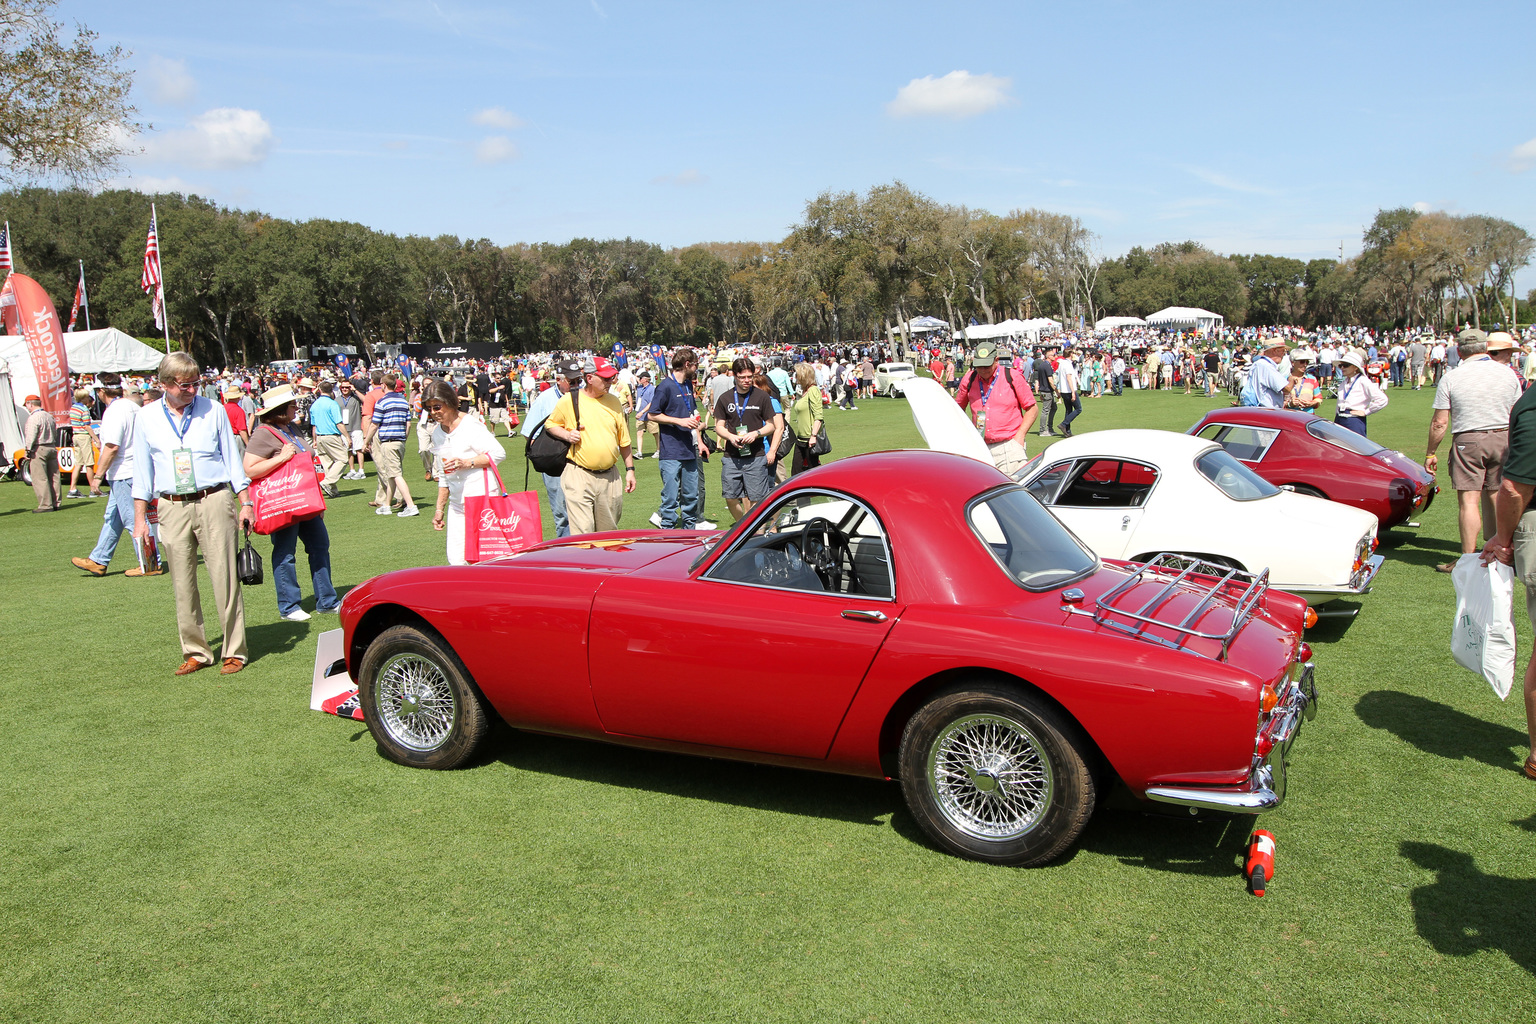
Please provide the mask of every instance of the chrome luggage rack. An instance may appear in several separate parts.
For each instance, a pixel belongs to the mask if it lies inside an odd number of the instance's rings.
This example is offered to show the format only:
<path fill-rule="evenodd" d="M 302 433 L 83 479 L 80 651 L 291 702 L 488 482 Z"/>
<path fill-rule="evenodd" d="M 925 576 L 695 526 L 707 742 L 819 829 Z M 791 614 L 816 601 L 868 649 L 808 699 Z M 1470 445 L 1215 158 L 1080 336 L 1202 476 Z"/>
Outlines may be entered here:
<path fill-rule="evenodd" d="M 1219 660 L 1226 660 L 1233 640 L 1251 618 L 1268 588 L 1268 568 L 1257 575 L 1189 556 L 1164 551 L 1139 565 L 1132 564 L 1128 578 L 1098 598 L 1092 611 L 1072 606 L 1083 599 L 1082 591 L 1075 589 L 1064 592 L 1063 599 L 1070 613 L 1092 616 L 1096 623 L 1175 649 L 1194 652 L 1187 641 L 1191 638 L 1221 641 Z M 1207 632 L 1191 628 L 1214 602 L 1218 594 L 1233 584 L 1243 588 L 1237 597 L 1230 629 L 1221 633 Z M 1157 610 L 1179 592 L 1181 587 L 1199 590 L 1199 601 L 1181 621 L 1155 617 Z M 1133 610 L 1115 606 L 1117 602 L 1150 575 L 1166 580 L 1165 585 L 1139 608 Z M 1184 641 L 1149 635 L 1148 628 L 1162 628 L 1184 637 Z M 1192 577 L 1208 577 L 1209 581 Z"/>

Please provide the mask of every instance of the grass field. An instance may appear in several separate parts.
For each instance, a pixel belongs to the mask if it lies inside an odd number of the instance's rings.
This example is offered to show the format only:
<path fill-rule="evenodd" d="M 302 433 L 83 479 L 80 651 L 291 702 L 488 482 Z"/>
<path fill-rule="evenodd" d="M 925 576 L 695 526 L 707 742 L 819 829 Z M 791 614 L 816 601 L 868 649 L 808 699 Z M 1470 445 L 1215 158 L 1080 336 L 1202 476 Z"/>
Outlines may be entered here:
<path fill-rule="evenodd" d="M 1323 706 L 1294 749 L 1288 803 L 1264 820 L 1279 837 L 1278 876 L 1263 900 L 1247 895 L 1238 872 L 1248 821 L 1101 811 L 1067 859 L 1035 871 L 992 868 L 935 852 L 916 832 L 894 784 L 696 759 L 497 731 L 490 756 L 468 770 L 436 774 L 385 762 L 361 726 L 306 709 L 316 635 L 336 620 L 280 621 L 269 582 L 245 592 L 252 662 L 242 674 L 171 677 L 179 660 L 169 579 L 127 580 L 128 541 L 105 579 L 84 577 L 67 560 L 91 549 L 103 503 L 80 500 L 39 521 L 26 485 L 0 484 L 0 659 L 0 777 L 4 866 L 0 894 L 0 1021 L 602 1021 L 615 1020 L 782 1021 L 1522 1021 L 1536 1016 L 1536 785 L 1520 775 L 1525 723 L 1517 695 L 1504 705 L 1448 657 L 1453 586 L 1431 567 L 1455 554 L 1454 493 L 1446 488 L 1418 530 L 1395 531 L 1383 545 L 1388 561 L 1357 619 L 1314 631 Z M 344 484 L 327 517 L 339 587 L 400 566 L 441 563 L 444 543 L 428 522 L 371 515 L 372 481 Z M 1124 425 L 1184 429 L 1218 401 L 1156 392 L 1086 401 L 1078 432 Z M 904 402 L 880 399 L 829 416 L 836 455 L 918 443 Z M 1431 399 L 1397 390 L 1371 432 L 1387 444 L 1421 456 Z M 639 528 L 656 505 L 657 464 L 646 459 L 622 522 Z M 726 521 L 716 470 L 708 485 L 708 518 Z M 520 453 L 506 461 L 507 484 L 522 485 Z M 553 650 L 508 650 L 505 657 L 538 662 Z M 1521 599 L 1516 602 L 1523 651 L 1531 648 Z"/>

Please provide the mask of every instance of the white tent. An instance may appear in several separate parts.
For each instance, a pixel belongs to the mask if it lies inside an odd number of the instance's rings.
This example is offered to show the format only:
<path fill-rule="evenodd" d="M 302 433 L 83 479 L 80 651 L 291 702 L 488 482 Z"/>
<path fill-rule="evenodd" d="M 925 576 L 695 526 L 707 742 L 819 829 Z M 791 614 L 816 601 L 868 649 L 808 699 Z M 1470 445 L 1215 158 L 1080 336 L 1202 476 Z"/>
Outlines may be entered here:
<path fill-rule="evenodd" d="M 978 341 L 1007 336 L 1010 331 L 1001 324 L 984 324 L 980 325 L 972 325 L 960 333 L 968 341 Z"/>
<path fill-rule="evenodd" d="M 1148 322 L 1143 319 L 1132 316 L 1109 316 L 1098 320 L 1094 326 L 1095 330 L 1111 330 L 1122 327 L 1137 326 L 1146 326 Z"/>
<path fill-rule="evenodd" d="M 928 333 L 939 330 L 947 330 L 950 326 L 947 321 L 932 316 L 923 315 L 912 318 L 904 325 L 898 324 L 887 332 L 893 335 L 904 332 L 911 334 Z"/>
<path fill-rule="evenodd" d="M 1224 325 L 1224 316 L 1201 308 L 1175 306 L 1166 308 L 1150 315 L 1146 318 L 1148 325 L 1162 328 L 1180 330 L 1194 330 L 1201 334 L 1205 334 Z"/>
<path fill-rule="evenodd" d="M 150 371 L 157 367 L 164 355 L 114 327 L 99 330 L 67 332 L 63 336 L 71 374 L 112 371 L 122 373 Z M 18 399 L 37 391 L 37 381 L 24 338 L 17 336 L 0 337 L 0 359 L 9 362 L 12 389 Z"/>
<path fill-rule="evenodd" d="M 1037 343 L 1041 334 L 1061 331 L 1061 324 L 1053 319 L 1042 317 L 1027 320 L 1009 319 L 997 324 L 974 325 L 966 329 L 962 334 L 967 341 L 975 341 L 1003 337 L 1027 340 L 1032 343 Z"/>

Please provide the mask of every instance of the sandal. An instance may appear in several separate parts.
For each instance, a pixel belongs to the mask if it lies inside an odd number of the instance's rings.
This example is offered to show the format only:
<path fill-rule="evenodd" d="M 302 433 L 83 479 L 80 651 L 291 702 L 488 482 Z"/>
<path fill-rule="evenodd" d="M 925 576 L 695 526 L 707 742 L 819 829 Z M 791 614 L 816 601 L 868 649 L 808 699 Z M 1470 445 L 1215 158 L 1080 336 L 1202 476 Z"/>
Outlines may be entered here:
<path fill-rule="evenodd" d="M 1447 563 L 1439 564 L 1434 567 L 1436 572 L 1449 574 L 1454 571 L 1456 563 L 1451 562 Z"/>
<path fill-rule="evenodd" d="M 1524 771 L 1528 778 L 1536 779 L 1536 754 L 1525 760 L 1523 767 Z"/>

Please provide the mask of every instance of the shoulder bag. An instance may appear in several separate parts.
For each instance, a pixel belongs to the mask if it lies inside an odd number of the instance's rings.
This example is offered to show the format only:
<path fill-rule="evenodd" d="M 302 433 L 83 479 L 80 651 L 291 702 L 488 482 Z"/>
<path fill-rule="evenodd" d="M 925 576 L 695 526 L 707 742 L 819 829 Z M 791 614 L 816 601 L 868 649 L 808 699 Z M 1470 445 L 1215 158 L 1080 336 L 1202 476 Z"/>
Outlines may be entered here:
<path fill-rule="evenodd" d="M 322 515 L 327 509 L 315 470 L 314 456 L 308 450 L 301 448 L 294 457 L 263 478 L 250 482 L 250 492 L 255 508 L 255 533 L 269 535 L 292 524 Z M 271 427 L 263 424 L 275 437 L 289 443 Z"/>
<path fill-rule="evenodd" d="M 542 474 L 550 476 L 558 476 L 562 474 L 568 459 L 571 442 L 557 438 L 547 432 L 547 418 L 529 438 L 526 452 L 528 461 Z M 572 388 L 571 394 L 577 429 L 580 429 L 579 398 L 579 389 Z"/>

